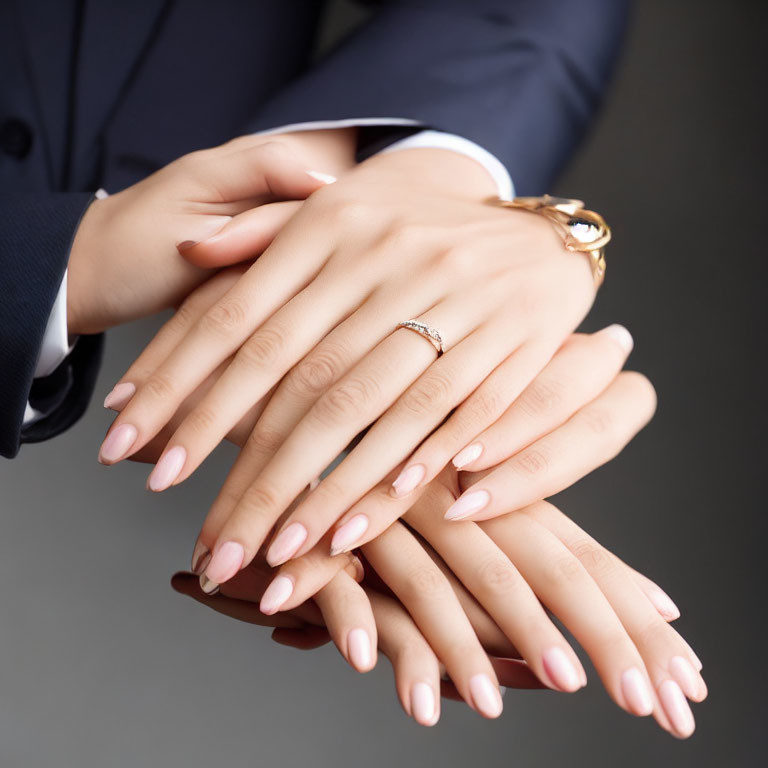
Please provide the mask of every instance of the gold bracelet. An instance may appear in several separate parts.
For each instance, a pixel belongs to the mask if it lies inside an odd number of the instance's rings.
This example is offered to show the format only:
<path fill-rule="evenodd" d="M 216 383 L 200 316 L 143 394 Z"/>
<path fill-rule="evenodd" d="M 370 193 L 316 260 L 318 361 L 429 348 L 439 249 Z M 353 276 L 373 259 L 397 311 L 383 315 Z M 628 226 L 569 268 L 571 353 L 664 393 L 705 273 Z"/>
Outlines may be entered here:
<path fill-rule="evenodd" d="M 585 253 L 589 259 L 595 285 L 599 288 L 604 279 L 606 267 L 604 248 L 611 239 L 611 231 L 603 218 L 595 212 L 585 209 L 583 201 L 544 195 L 539 197 L 517 197 L 510 201 L 494 198 L 492 203 L 505 207 L 525 210 L 545 216 L 553 225 L 562 238 L 565 246 L 569 251 Z"/>

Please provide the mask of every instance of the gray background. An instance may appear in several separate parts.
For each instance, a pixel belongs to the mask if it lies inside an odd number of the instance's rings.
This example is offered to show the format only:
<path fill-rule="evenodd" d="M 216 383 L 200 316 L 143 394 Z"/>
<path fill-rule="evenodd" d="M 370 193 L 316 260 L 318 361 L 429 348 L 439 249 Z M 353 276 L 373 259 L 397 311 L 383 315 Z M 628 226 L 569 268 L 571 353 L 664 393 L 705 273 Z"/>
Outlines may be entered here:
<path fill-rule="evenodd" d="M 17 460 L 0 465 L 2 523 L 0 549 L 0 764 L 3 768 L 248 765 L 460 766 L 757 766 L 766 747 L 764 507 L 756 485 L 765 463 L 764 345 L 758 345 L 759 313 L 765 292 L 766 191 L 766 2 L 641 0 L 621 71 L 595 131 L 556 191 L 586 197 L 615 227 L 608 280 L 587 327 L 623 321 L 636 337 L 631 365 L 650 374 L 661 394 L 657 419 L 617 460 L 562 496 L 562 507 L 596 536 L 665 586 L 684 611 L 678 625 L 702 656 L 711 699 L 696 708 L 698 731 L 688 743 L 678 743 L 648 722 L 632 719 L 611 704 L 592 673 L 589 688 L 573 696 L 508 692 L 501 721 L 486 723 L 462 705 L 447 704 L 437 729 L 420 729 L 399 711 L 387 662 L 364 678 L 350 671 L 331 647 L 307 654 L 273 645 L 267 632 L 223 618 L 170 590 L 167 577 L 186 563 L 199 524 L 233 454 L 224 448 L 189 483 L 160 498 L 143 491 L 146 467 L 133 464 L 105 470 L 94 458 L 109 418 L 96 404 L 82 423 L 52 443 L 26 447 Z M 147 339 L 155 323 L 146 322 L 112 332 L 97 396 L 102 397 Z"/>

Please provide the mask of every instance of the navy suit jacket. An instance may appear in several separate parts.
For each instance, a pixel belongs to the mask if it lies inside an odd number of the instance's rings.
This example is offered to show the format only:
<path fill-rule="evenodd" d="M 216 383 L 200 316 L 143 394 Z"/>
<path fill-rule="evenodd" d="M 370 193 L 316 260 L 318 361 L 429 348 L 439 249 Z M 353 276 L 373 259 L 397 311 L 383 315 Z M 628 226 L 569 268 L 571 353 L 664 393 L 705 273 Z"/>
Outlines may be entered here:
<path fill-rule="evenodd" d="M 629 0 L 397 0 L 369 2 L 369 19 L 318 62 L 311 58 L 324 3 L 311 0 L 0 0 L 0 455 L 15 456 L 21 442 L 40 441 L 63 431 L 81 415 L 90 397 L 98 365 L 101 337 L 82 337 L 71 356 L 49 378 L 32 380 L 42 338 L 67 262 L 71 240 L 93 191 L 102 186 L 112 193 L 131 184 L 183 154 L 249 132 L 297 122 L 372 117 L 410 118 L 433 128 L 461 135 L 485 147 L 506 165 L 520 194 L 543 192 L 578 141 L 597 105 L 618 51 Z M 51 415 L 27 427 L 21 426 L 27 400 Z"/>

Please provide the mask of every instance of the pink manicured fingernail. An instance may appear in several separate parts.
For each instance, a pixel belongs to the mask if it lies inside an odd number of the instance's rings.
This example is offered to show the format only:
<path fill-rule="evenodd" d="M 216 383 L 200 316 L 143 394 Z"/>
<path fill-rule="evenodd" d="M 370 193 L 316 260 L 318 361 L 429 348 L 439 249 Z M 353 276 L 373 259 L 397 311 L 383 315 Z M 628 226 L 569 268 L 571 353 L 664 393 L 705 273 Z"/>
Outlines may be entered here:
<path fill-rule="evenodd" d="M 452 462 L 455 468 L 460 470 L 465 466 L 476 460 L 482 454 L 483 446 L 479 443 L 473 443 L 463 449 L 453 458 Z"/>
<path fill-rule="evenodd" d="M 392 489 L 395 496 L 399 498 L 409 494 L 417 488 L 424 478 L 426 473 L 426 467 L 420 463 L 406 468 L 401 472 L 392 484 Z"/>
<path fill-rule="evenodd" d="M 307 538 L 308 534 L 307 530 L 301 523 L 292 523 L 281 532 L 270 546 L 266 556 L 267 562 L 273 567 L 280 565 L 290 559 L 298 550 Z"/>
<path fill-rule="evenodd" d="M 199 578 L 199 583 L 202 591 L 209 595 L 213 595 L 217 594 L 220 590 L 219 584 L 211 580 L 203 573 Z"/>
<path fill-rule="evenodd" d="M 703 665 L 700 659 L 695 653 L 691 647 L 685 640 L 681 638 L 687 649 L 690 655 L 695 667 L 700 673 L 703 668 Z"/>
<path fill-rule="evenodd" d="M 308 175 L 315 179 L 320 181 L 326 184 L 331 184 L 337 181 L 336 177 L 330 174 L 325 173 L 316 171 L 307 171 Z"/>
<path fill-rule="evenodd" d="M 648 596 L 651 602 L 664 619 L 672 621 L 680 617 L 680 610 L 667 594 L 661 588 L 657 587 L 654 589 L 652 588 Z"/>
<path fill-rule="evenodd" d="M 545 671 L 551 680 L 558 689 L 565 692 L 573 692 L 582 687 L 581 677 L 565 652 L 560 647 L 552 647 L 542 653 L 542 658 Z"/>
<path fill-rule="evenodd" d="M 701 700 L 703 693 L 706 693 L 706 687 L 698 674 L 689 661 L 680 656 L 675 656 L 669 661 L 668 670 L 670 674 L 680 687 L 685 695 L 690 699 L 696 701 Z"/>
<path fill-rule="evenodd" d="M 413 717 L 419 724 L 427 726 L 433 725 L 436 721 L 435 695 L 431 686 L 426 683 L 418 682 L 413 685 L 411 692 L 411 713 Z"/>
<path fill-rule="evenodd" d="M 637 668 L 633 667 L 624 671 L 621 677 L 621 689 L 627 705 L 632 713 L 639 716 L 646 716 L 651 714 L 654 706 L 653 699 L 650 688 L 646 680 L 641 671 Z"/>
<path fill-rule="evenodd" d="M 490 494 L 484 490 L 468 492 L 458 498 L 454 504 L 447 510 L 444 516 L 445 520 L 460 520 L 473 514 L 481 510 L 489 504 L 490 500 Z"/>
<path fill-rule="evenodd" d="M 112 430 L 105 439 L 100 449 L 99 456 L 100 463 L 111 463 L 119 461 L 130 449 L 137 439 L 137 430 L 132 424 L 121 424 Z"/>
<path fill-rule="evenodd" d="M 373 662 L 372 657 L 371 641 L 367 632 L 361 628 L 357 628 L 350 631 L 347 638 L 348 654 L 352 664 L 359 672 L 365 672 L 370 670 Z"/>
<path fill-rule="evenodd" d="M 211 560 L 206 568 L 205 573 L 208 579 L 219 584 L 226 582 L 235 575 L 241 568 L 245 555 L 243 546 L 240 543 L 229 541 L 215 548 Z"/>
<path fill-rule="evenodd" d="M 351 549 L 367 530 L 369 526 L 369 520 L 366 515 L 360 514 L 350 519 L 335 532 L 332 538 L 330 549 L 331 557 Z"/>
<path fill-rule="evenodd" d="M 132 383 L 128 382 L 124 382 L 116 385 L 106 397 L 103 404 L 105 408 L 117 411 L 121 411 L 136 392 L 136 386 Z"/>
<path fill-rule="evenodd" d="M 267 615 L 271 615 L 277 612 L 285 603 L 290 597 L 294 589 L 294 582 L 290 577 L 283 575 L 279 575 L 271 582 L 263 594 L 260 603 L 260 608 L 261 612 Z"/>
<path fill-rule="evenodd" d="M 683 738 L 689 737 L 695 731 L 695 722 L 692 712 L 680 687 L 675 681 L 667 679 L 658 688 L 660 702 L 672 726 L 676 736 Z"/>
<path fill-rule="evenodd" d="M 211 558 L 211 554 L 204 542 L 198 541 L 194 548 L 191 560 L 191 569 L 194 574 L 199 576 L 204 572 Z"/>
<path fill-rule="evenodd" d="M 611 337 L 622 349 L 628 355 L 632 350 L 634 345 L 634 341 L 630 332 L 623 326 L 619 324 L 614 324 L 607 327 L 601 332 Z"/>
<path fill-rule="evenodd" d="M 148 478 L 148 488 L 153 491 L 157 492 L 162 491 L 171 486 L 178 476 L 181 471 L 186 460 L 187 453 L 183 446 L 175 446 L 165 453 L 160 459 Z"/>
<path fill-rule="evenodd" d="M 490 718 L 495 718 L 499 716 L 503 709 L 503 705 L 502 698 L 498 689 L 486 674 L 477 674 L 470 679 L 469 683 L 469 687 L 475 708 L 483 715 Z"/>

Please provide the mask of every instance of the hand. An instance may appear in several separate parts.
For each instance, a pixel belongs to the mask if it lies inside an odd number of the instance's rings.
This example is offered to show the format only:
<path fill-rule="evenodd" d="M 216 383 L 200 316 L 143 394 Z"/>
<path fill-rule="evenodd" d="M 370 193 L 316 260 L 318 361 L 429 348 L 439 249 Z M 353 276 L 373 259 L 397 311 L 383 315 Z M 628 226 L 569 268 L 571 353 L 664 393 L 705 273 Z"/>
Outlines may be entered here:
<path fill-rule="evenodd" d="M 68 325 L 70 333 L 97 333 L 112 326 L 174 306 L 211 273 L 211 268 L 196 267 L 181 257 L 176 247 L 181 240 L 209 238 L 222 229 L 237 214 L 258 205 L 262 227 L 259 240 L 252 242 L 253 257 L 265 248 L 295 210 L 296 204 L 276 201 L 302 200 L 326 183 L 323 176 L 311 175 L 304 159 L 314 155 L 285 140 L 278 142 L 262 137 L 243 137 L 218 147 L 186 155 L 124 191 L 93 202 L 85 214 L 74 239 L 68 267 Z M 344 165 L 333 154 L 334 165 Z"/>
<path fill-rule="evenodd" d="M 379 420 L 347 458 L 296 511 L 297 519 L 315 521 L 310 530 L 298 523 L 273 543 L 272 564 L 309 550 L 340 515 L 388 473 L 472 391 L 488 406 L 461 439 L 470 440 L 503 412 L 485 396 L 488 375 L 498 367 L 508 388 L 522 391 L 588 310 L 595 293 L 586 259 L 566 251 L 545 220 L 524 212 L 501 210 L 477 201 L 489 192 L 487 179 L 473 162 L 440 150 L 413 150 L 371 160 L 309 200 L 245 277 L 198 322 L 178 347 L 137 392 L 112 428 L 133 437 L 119 442 L 110 434 L 101 455 L 109 462 L 129 456 L 157 434 L 183 400 L 228 356 L 237 353 L 223 376 L 175 432 L 156 470 L 157 490 L 185 479 L 237 421 L 284 378 L 262 413 L 232 475 L 252 482 L 225 486 L 212 511 L 207 530 L 217 530 L 209 577 L 223 582 L 250 560 L 291 500 L 361 429 Z M 432 345 L 405 328 L 393 333 L 398 321 L 417 316 L 442 330 L 448 352 L 435 363 Z M 239 243 L 250 216 L 231 222 Z M 219 254 L 227 239 L 222 236 L 213 250 Z M 394 493 L 411 490 L 399 482 Z M 204 242 L 189 251 L 205 252 Z M 299 253 L 302 267 L 290 256 Z M 206 263 L 224 263 L 218 256 Z"/>

